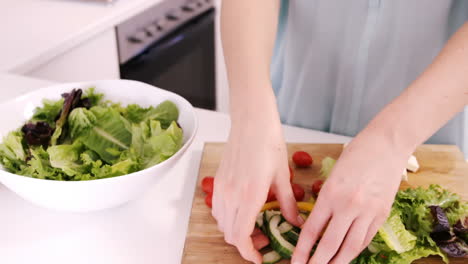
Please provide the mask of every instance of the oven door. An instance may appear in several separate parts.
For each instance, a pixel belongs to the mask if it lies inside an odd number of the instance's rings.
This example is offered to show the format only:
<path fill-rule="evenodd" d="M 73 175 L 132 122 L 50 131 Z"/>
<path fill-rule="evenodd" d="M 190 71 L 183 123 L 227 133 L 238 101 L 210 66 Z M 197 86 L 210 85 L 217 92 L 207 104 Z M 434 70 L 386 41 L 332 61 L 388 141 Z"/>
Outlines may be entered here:
<path fill-rule="evenodd" d="M 141 81 L 178 94 L 184 97 L 193 105 L 197 107 L 214 110 L 216 106 L 215 83 L 214 10 L 210 10 L 185 24 L 161 40 L 152 45 L 140 54 L 124 64 L 120 66 L 121 78 Z"/>

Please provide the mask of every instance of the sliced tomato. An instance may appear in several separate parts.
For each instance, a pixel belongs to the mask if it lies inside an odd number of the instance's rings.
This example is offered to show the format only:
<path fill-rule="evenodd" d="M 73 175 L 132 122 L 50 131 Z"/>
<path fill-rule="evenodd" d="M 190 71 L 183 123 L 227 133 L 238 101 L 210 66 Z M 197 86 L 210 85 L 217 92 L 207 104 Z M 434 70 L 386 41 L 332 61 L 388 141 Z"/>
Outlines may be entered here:
<path fill-rule="evenodd" d="M 254 236 L 259 234 L 263 234 L 262 230 L 256 227 L 255 227 L 253 232 L 252 232 L 251 236 Z"/>
<path fill-rule="evenodd" d="M 312 193 L 317 196 L 319 193 L 321 189 L 324 182 L 322 181 L 324 180 L 317 180 L 313 183 L 312 188 Z"/>
<path fill-rule="evenodd" d="M 276 199 L 276 197 L 272 190 L 270 189 L 268 193 L 267 199 L 266 203 L 267 202 L 275 201 Z"/>
<path fill-rule="evenodd" d="M 293 162 L 295 163 L 297 167 L 308 167 L 312 165 L 313 164 L 313 160 L 312 158 L 307 152 L 303 151 L 298 151 L 294 153 L 292 157 Z"/>
<path fill-rule="evenodd" d="M 295 199 L 297 200 L 295 201 L 302 201 L 304 199 L 305 193 L 304 189 L 299 185 L 294 183 L 292 183 L 292 187 Z"/>
<path fill-rule="evenodd" d="M 213 193 L 214 185 L 214 178 L 212 177 L 206 177 L 202 180 L 201 187 L 202 185 L 202 190 L 207 194 Z"/>
<path fill-rule="evenodd" d="M 264 248 L 270 244 L 270 240 L 269 239 L 263 232 L 259 230 L 261 232 L 251 236 L 254 247 L 256 250 L 260 250 Z"/>
<path fill-rule="evenodd" d="M 210 193 L 205 197 L 205 202 L 208 207 L 211 208 L 212 208 L 212 199 L 213 195 L 214 194 Z"/>
<path fill-rule="evenodd" d="M 293 182 L 294 178 L 294 172 L 292 168 L 290 167 L 292 166 L 289 166 L 290 178 L 290 182 Z"/>

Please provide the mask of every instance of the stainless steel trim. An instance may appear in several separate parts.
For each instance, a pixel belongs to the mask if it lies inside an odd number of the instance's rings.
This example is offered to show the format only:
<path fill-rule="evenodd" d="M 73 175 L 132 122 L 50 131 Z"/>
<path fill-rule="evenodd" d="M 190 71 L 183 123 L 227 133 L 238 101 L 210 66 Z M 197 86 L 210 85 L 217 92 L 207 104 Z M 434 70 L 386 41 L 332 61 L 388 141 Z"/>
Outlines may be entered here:
<path fill-rule="evenodd" d="M 167 0 L 160 3 L 142 13 L 135 16 L 117 26 L 117 38 L 119 54 L 119 60 L 120 64 L 124 64 L 132 58 L 139 54 L 154 43 L 163 38 L 192 19 L 209 10 L 214 8 L 214 0 Z"/>

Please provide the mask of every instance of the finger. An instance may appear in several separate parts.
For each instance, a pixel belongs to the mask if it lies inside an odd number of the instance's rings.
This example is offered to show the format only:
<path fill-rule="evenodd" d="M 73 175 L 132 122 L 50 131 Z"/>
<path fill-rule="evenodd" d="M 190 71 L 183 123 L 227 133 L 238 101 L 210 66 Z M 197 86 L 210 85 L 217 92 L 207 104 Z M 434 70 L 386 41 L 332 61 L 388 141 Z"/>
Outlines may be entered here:
<path fill-rule="evenodd" d="M 355 218 L 350 215 L 345 214 L 341 215 L 333 215 L 327 228 L 317 247 L 317 249 L 313 255 L 311 261 L 308 263 L 328 263 L 334 257 L 341 245 L 354 219 Z"/>
<path fill-rule="evenodd" d="M 318 200 L 314 208 L 302 229 L 297 245 L 292 258 L 292 263 L 297 263 L 301 264 L 305 263 L 309 260 L 310 252 L 313 246 L 316 242 L 320 234 L 325 227 L 329 220 L 331 216 L 331 212 L 327 206 L 320 200 Z"/>
<path fill-rule="evenodd" d="M 287 177 L 277 177 L 278 181 L 273 186 L 273 190 L 280 205 L 281 211 L 286 220 L 290 223 L 294 225 L 299 227 L 304 224 L 304 219 L 300 217 L 296 202 L 291 185 L 289 181 L 289 176 Z"/>
<path fill-rule="evenodd" d="M 385 216 L 375 218 L 371 224 L 370 224 L 368 230 L 367 228 L 367 233 L 363 242 L 363 248 L 367 247 L 370 243 L 378 231 L 379 229 L 385 221 L 387 217 L 387 215 L 383 215 Z"/>
<path fill-rule="evenodd" d="M 229 178 L 227 174 L 230 173 L 229 167 L 224 157 L 221 161 L 219 166 L 216 172 L 214 183 L 212 203 L 212 214 L 214 218 L 218 221 L 218 227 L 222 232 L 222 227 L 224 212 L 224 199 L 223 199 L 225 192 L 226 183 L 226 179 Z"/>
<path fill-rule="evenodd" d="M 225 215 L 223 221 L 224 219 L 224 229 L 225 241 L 230 244 L 234 244 L 235 243 L 233 234 L 237 231 L 235 229 L 234 231 L 234 226 L 237 215 L 238 209 L 235 205 L 231 204 L 230 205 L 226 205 Z"/>
<path fill-rule="evenodd" d="M 221 180 L 215 180 L 214 183 L 214 189 L 212 203 L 212 215 L 216 220 L 219 231 L 224 232 L 224 201 L 223 196 L 222 196 L 224 192 Z M 216 178 L 220 179 L 222 177 L 218 177 L 218 173 Z"/>
<path fill-rule="evenodd" d="M 263 204 L 262 199 L 255 199 L 248 197 L 247 198 L 254 202 L 248 205 L 246 204 L 240 207 L 237 213 L 236 220 L 234 226 L 233 239 L 242 257 L 250 261 L 257 263 L 262 263 L 262 257 L 260 253 L 255 249 L 252 240 L 251 235 L 254 229 L 255 225 L 256 218 Z"/>
<path fill-rule="evenodd" d="M 369 227 L 373 220 L 373 218 L 369 216 L 363 216 L 357 218 L 352 224 L 340 249 L 338 253 L 331 262 L 331 264 L 349 263 L 363 250 L 363 246 L 366 235 L 366 231 Z"/>
<path fill-rule="evenodd" d="M 261 264 L 262 262 L 262 256 L 259 251 L 257 251 L 254 247 L 252 240 L 253 239 L 249 236 L 238 243 L 237 247 L 242 257 L 247 260 L 253 262 L 257 264 Z"/>

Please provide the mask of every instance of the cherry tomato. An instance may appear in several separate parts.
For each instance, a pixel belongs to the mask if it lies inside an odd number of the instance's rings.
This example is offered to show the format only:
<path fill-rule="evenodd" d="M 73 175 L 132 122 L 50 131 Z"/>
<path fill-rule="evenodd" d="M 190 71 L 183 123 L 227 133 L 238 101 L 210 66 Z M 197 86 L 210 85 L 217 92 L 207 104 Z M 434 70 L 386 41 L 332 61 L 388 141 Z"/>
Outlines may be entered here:
<path fill-rule="evenodd" d="M 259 232 L 261 233 L 256 233 L 256 234 L 251 236 L 254 247 L 257 250 L 263 249 L 264 248 L 270 244 L 269 238 L 261 231 Z"/>
<path fill-rule="evenodd" d="M 311 156 L 306 152 L 302 151 L 298 151 L 294 153 L 292 157 L 293 162 L 295 163 L 297 167 L 308 167 L 312 165 L 313 164 L 313 160 Z"/>
<path fill-rule="evenodd" d="M 205 202 L 208 207 L 211 208 L 212 208 L 212 197 L 213 197 L 212 193 L 209 193 L 205 198 Z"/>
<path fill-rule="evenodd" d="M 202 190 L 207 194 L 213 193 L 214 185 L 214 178 L 212 177 L 206 177 L 202 180 L 201 187 L 202 185 Z"/>
<path fill-rule="evenodd" d="M 290 167 L 292 166 L 289 166 L 290 178 L 290 182 L 293 182 L 294 176 L 294 172 L 292 168 Z"/>
<path fill-rule="evenodd" d="M 292 183 L 292 187 L 295 199 L 297 200 L 295 201 L 302 201 L 304 199 L 305 193 L 304 189 L 299 185 L 294 183 Z"/>
<path fill-rule="evenodd" d="M 313 183 L 312 188 L 312 192 L 314 195 L 318 195 L 321 189 L 324 182 L 322 181 L 324 180 L 317 180 Z"/>
<path fill-rule="evenodd" d="M 270 189 L 268 193 L 267 199 L 266 203 L 267 202 L 275 201 L 276 199 L 275 195 L 271 189 Z"/>

